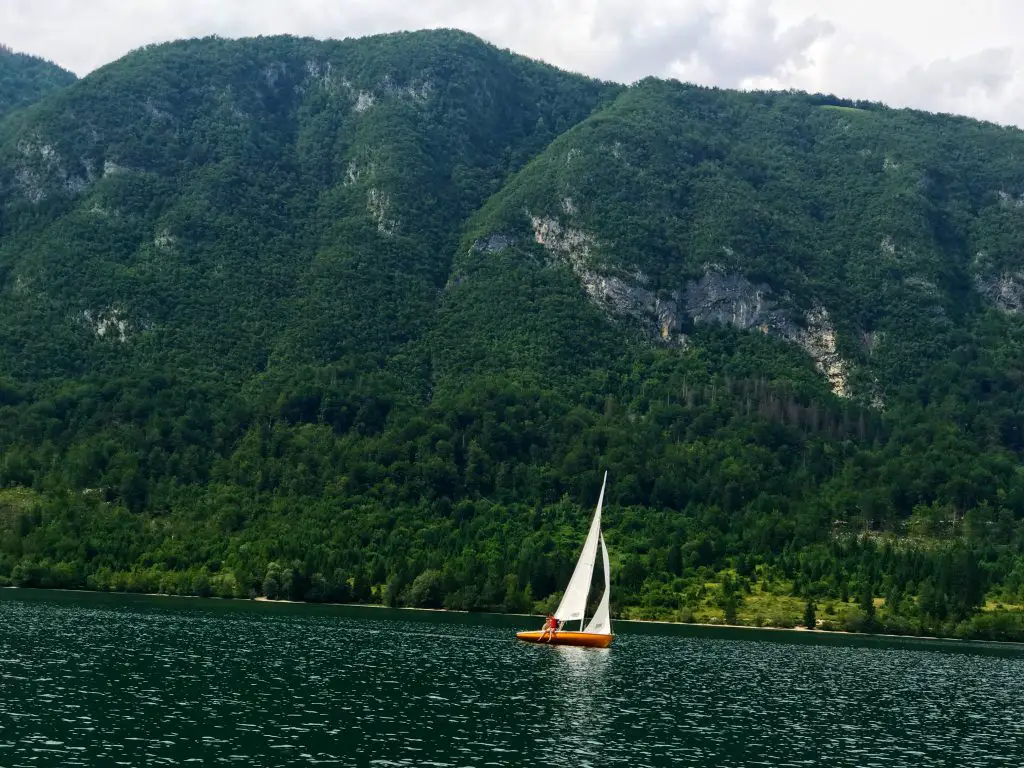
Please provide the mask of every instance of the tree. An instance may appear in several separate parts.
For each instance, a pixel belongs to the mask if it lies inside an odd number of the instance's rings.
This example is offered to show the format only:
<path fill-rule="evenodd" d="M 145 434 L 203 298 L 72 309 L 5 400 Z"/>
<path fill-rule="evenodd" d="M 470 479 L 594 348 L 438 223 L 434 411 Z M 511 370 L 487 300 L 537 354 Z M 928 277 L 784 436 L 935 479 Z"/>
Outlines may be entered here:
<path fill-rule="evenodd" d="M 863 612 L 865 620 L 866 627 L 872 627 L 874 623 L 876 611 L 874 601 L 872 588 L 870 582 L 865 581 L 861 588 L 859 603 L 859 609 Z"/>
<path fill-rule="evenodd" d="M 281 599 L 283 595 L 282 582 L 280 567 L 276 562 L 271 562 L 267 567 L 264 579 L 262 583 L 262 592 L 265 597 L 271 600 Z"/>
<path fill-rule="evenodd" d="M 807 600 L 804 612 L 804 624 L 807 629 L 812 630 L 817 629 L 816 610 L 815 603 L 811 600 Z"/>
<path fill-rule="evenodd" d="M 737 624 L 738 601 L 737 596 L 731 592 L 723 601 L 724 615 L 725 624 Z"/>
<path fill-rule="evenodd" d="M 442 593 L 441 589 L 442 575 L 438 570 L 426 570 L 419 574 L 409 586 L 407 599 L 409 604 L 415 607 L 432 608 L 440 608 L 442 604 Z"/>

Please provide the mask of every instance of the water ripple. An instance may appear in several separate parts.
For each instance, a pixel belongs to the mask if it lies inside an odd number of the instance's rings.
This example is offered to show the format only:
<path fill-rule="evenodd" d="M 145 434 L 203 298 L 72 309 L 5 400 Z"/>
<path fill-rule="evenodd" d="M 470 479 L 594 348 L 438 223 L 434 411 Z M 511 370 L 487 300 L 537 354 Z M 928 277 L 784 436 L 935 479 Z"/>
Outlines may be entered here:
<path fill-rule="evenodd" d="M 509 628 L 380 612 L 379 617 L 222 610 L 196 600 L 194 609 L 163 610 L 160 603 L 91 607 L 85 597 L 75 604 L 0 599 L 0 764 L 5 766 L 241 764 L 247 766 L 338 765 L 419 766 L 488 766 L 557 761 L 578 766 L 720 765 L 725 766 L 983 766 L 1024 764 L 1024 659 L 915 649 L 881 649 L 624 633 L 608 651 L 530 646 L 513 642 Z"/>

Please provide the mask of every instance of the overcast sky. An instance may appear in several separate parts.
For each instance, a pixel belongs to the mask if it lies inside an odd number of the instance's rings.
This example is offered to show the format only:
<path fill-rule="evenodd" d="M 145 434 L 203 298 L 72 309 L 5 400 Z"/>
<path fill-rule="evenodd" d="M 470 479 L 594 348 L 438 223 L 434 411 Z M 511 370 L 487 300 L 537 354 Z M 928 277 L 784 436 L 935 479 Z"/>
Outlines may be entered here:
<path fill-rule="evenodd" d="M 0 0 L 0 41 L 18 50 L 49 58 L 81 75 L 146 43 L 213 34 L 229 37 L 284 33 L 337 38 L 425 27 L 459 27 L 497 44 L 568 69 L 623 82 L 654 75 L 728 87 L 795 88 L 954 113 L 1024 126 L 1024 1 L 1013 0 Z"/>

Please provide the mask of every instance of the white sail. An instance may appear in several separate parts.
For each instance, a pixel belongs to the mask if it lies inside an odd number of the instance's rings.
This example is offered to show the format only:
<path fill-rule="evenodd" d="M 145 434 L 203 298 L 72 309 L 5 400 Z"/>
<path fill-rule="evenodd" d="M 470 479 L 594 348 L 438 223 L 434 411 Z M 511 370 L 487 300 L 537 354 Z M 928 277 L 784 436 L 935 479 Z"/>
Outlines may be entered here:
<path fill-rule="evenodd" d="M 590 588 L 599 540 L 601 536 L 600 527 L 601 513 L 607 475 L 606 471 L 595 513 L 584 545 L 571 578 L 566 588 L 562 599 L 554 615 L 559 622 L 567 622 L 573 620 L 580 620 L 582 624 Z"/>
<path fill-rule="evenodd" d="M 584 631 L 589 633 L 604 634 L 611 634 L 610 616 L 609 612 L 610 600 L 610 569 L 607 549 L 602 533 L 600 539 L 605 586 L 604 592 L 596 612 L 586 627 Z"/>

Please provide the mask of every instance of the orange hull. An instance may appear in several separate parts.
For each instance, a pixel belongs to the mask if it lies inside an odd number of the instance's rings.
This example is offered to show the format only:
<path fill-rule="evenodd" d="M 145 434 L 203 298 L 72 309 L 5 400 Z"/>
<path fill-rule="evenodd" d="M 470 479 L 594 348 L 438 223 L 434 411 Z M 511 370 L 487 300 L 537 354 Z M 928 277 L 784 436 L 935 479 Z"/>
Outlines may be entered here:
<path fill-rule="evenodd" d="M 523 631 L 516 634 L 518 639 L 528 642 L 555 645 L 563 645 L 602 648 L 607 648 L 613 640 L 613 635 L 582 632 L 564 631 L 557 632 L 552 636 L 541 631 Z"/>

